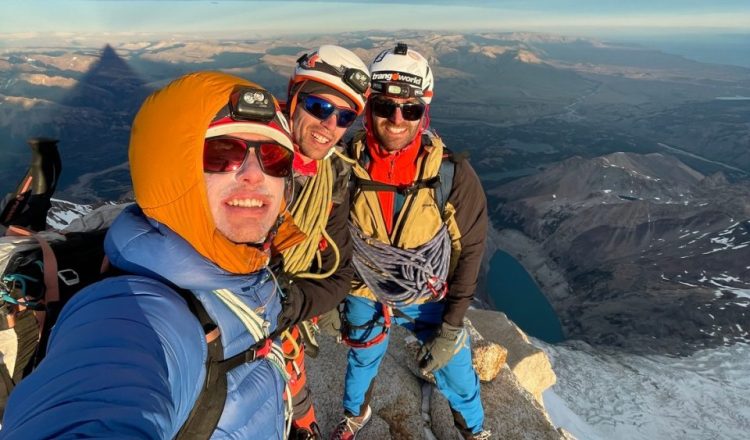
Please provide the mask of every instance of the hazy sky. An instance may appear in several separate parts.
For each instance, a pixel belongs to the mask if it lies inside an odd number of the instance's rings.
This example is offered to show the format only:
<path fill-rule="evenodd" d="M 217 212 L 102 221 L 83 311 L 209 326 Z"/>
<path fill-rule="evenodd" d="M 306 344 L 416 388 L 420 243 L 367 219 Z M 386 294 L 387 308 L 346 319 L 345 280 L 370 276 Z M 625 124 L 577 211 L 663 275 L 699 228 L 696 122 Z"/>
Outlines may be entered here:
<path fill-rule="evenodd" d="M 1 0 L 0 5 L 0 35 L 5 42 L 52 32 L 58 33 L 159 34 L 177 33 L 200 37 L 208 35 L 246 37 L 262 35 L 309 33 L 334 33 L 346 31 L 413 29 L 455 30 L 525 30 L 587 35 L 647 32 L 655 33 L 732 32 L 750 33 L 750 0 L 444 0 L 316 1 L 150 1 L 109 1 L 105 0 L 69 1 Z"/>

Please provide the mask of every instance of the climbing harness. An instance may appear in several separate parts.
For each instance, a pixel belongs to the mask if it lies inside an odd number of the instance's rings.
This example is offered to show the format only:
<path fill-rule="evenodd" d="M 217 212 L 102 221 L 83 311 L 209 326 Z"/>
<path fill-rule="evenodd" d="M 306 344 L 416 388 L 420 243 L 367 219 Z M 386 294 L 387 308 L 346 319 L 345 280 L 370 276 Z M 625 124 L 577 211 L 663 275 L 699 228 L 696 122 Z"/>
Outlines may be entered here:
<path fill-rule="evenodd" d="M 396 308 L 391 307 L 381 303 L 383 319 L 381 327 L 383 331 L 372 339 L 364 342 L 351 339 L 349 336 L 351 330 L 356 329 L 372 330 L 380 320 L 376 318 L 361 325 L 355 325 L 346 320 L 346 313 L 341 313 L 342 321 L 341 342 L 350 347 L 359 349 L 373 346 L 383 342 L 390 330 L 393 318 L 400 318 L 409 322 L 413 327 L 412 332 L 416 334 L 425 328 L 432 328 L 432 324 L 413 318 Z"/>
<path fill-rule="evenodd" d="M 372 329 L 373 325 L 376 321 L 369 321 L 363 325 L 359 326 L 353 325 L 347 321 L 345 321 L 345 312 L 342 316 L 342 325 L 346 328 L 342 328 L 341 342 L 350 347 L 358 349 L 367 348 L 380 343 L 387 337 L 391 326 L 391 317 L 393 313 L 392 308 L 384 304 L 382 305 L 383 323 L 382 327 L 383 331 L 374 338 L 368 341 L 362 342 L 354 340 L 348 337 L 350 329 Z"/>

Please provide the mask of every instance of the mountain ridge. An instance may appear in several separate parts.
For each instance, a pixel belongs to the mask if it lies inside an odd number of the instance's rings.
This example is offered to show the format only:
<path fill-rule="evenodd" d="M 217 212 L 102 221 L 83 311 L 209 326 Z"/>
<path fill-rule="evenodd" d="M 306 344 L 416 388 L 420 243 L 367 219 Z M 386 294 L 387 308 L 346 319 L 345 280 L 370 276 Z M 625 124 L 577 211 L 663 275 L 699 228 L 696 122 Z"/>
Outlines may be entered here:
<path fill-rule="evenodd" d="M 569 286 L 567 294 L 548 297 L 560 317 L 567 336 L 597 345 L 612 346 L 628 351 L 687 355 L 695 350 L 749 340 L 750 316 L 746 310 L 750 302 L 750 283 L 746 282 L 749 268 L 744 264 L 750 257 L 750 185 L 743 183 L 731 184 L 717 176 L 709 180 L 668 155 L 617 154 L 591 159 L 573 158 L 539 173 L 495 188 L 488 193 L 496 206 L 491 215 L 496 228 L 509 228 L 521 231 L 541 248 L 550 260 L 554 261 Z M 648 175 L 658 172 L 659 178 Z"/>

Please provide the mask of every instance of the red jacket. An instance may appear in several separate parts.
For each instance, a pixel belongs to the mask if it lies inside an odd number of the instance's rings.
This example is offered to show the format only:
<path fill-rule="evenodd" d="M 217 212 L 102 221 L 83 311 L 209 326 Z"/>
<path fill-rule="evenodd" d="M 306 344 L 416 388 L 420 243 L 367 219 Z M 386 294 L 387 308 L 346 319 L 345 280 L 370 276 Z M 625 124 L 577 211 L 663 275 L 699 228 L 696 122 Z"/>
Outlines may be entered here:
<path fill-rule="evenodd" d="M 421 151 L 421 129 L 412 142 L 404 148 L 393 153 L 388 152 L 381 147 L 370 132 L 367 133 L 367 147 L 371 159 L 366 169 L 374 181 L 405 187 L 413 183 L 416 177 L 417 169 L 417 160 Z M 395 192 L 389 191 L 378 191 L 378 196 L 384 217 L 385 224 L 389 235 L 392 231 L 394 218 Z"/>

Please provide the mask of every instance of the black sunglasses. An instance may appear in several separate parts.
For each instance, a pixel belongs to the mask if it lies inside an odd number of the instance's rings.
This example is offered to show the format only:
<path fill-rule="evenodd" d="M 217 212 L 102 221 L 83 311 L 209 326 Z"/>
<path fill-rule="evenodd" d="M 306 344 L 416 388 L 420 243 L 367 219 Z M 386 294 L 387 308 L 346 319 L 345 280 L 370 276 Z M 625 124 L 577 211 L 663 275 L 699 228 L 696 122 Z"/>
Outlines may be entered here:
<path fill-rule="evenodd" d="M 339 107 L 327 100 L 318 96 L 304 93 L 299 94 L 300 99 L 303 103 L 304 109 L 310 114 L 319 120 L 323 121 L 335 114 L 337 117 L 336 122 L 338 127 L 345 128 L 349 127 L 353 124 L 357 117 L 357 113 L 353 110 L 346 108 Z"/>
<path fill-rule="evenodd" d="M 400 108 L 403 119 L 409 121 L 415 121 L 420 119 L 424 113 L 425 109 L 425 105 L 421 103 L 413 103 L 409 102 L 405 103 L 397 103 L 393 100 L 382 98 L 376 98 L 370 101 L 371 108 L 374 115 L 381 118 L 391 118 L 397 108 Z"/>
<path fill-rule="evenodd" d="M 204 143 L 203 162 L 204 173 L 224 173 L 236 171 L 244 164 L 249 150 L 253 149 L 263 172 L 269 176 L 282 178 L 290 176 L 292 172 L 293 152 L 280 144 L 270 141 L 253 141 L 227 136 L 218 136 L 205 139 Z"/>

